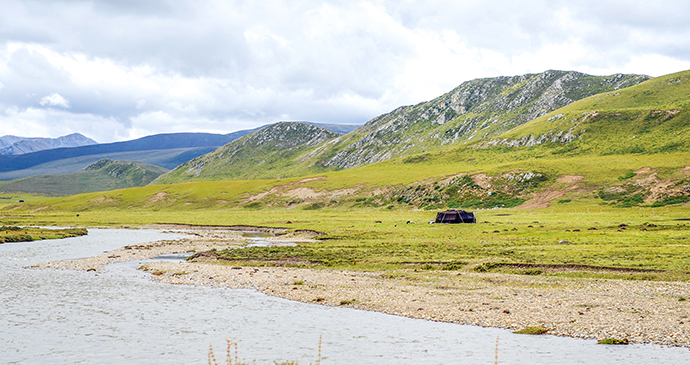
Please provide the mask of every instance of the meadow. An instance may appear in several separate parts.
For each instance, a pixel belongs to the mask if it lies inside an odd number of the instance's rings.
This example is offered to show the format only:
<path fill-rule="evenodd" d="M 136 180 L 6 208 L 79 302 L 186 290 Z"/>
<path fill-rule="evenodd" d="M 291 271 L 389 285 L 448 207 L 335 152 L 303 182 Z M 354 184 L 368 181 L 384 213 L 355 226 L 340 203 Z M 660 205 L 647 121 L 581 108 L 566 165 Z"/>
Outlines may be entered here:
<path fill-rule="evenodd" d="M 496 272 L 527 275 L 541 275 L 639 280 L 683 281 L 690 279 L 690 237 L 688 208 L 683 206 L 618 208 L 609 206 L 579 203 L 535 210 L 501 209 L 476 210 L 477 224 L 429 224 L 435 217 L 435 211 L 404 209 L 349 209 L 327 208 L 318 210 L 278 209 L 249 210 L 243 209 L 183 211 L 119 210 L 95 210 L 76 213 L 60 211 L 20 213 L 0 209 L 3 225 L 15 225 L 97 227 L 106 226 L 136 228 L 157 223 L 226 226 L 238 225 L 286 228 L 291 231 L 307 230 L 319 232 L 318 241 L 291 247 L 257 247 L 218 252 L 230 265 L 282 265 L 316 268 L 332 268 L 367 271 L 389 271 L 391 275 L 414 276 L 416 272 L 444 274 L 449 271 Z"/>

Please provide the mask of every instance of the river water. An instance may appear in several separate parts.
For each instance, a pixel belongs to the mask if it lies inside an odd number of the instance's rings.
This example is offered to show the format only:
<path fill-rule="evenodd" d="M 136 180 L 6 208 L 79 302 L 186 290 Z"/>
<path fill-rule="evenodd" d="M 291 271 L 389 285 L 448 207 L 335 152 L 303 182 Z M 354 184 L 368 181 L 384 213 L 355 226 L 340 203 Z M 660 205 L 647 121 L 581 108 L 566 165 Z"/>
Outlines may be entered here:
<path fill-rule="evenodd" d="M 0 364 L 206 364 L 210 343 L 220 364 L 225 360 L 225 337 L 238 342 L 240 361 L 269 365 L 277 361 L 297 361 L 301 364 L 313 364 L 317 362 L 319 337 L 323 336 L 321 364 L 494 364 L 498 347 L 498 364 L 690 364 L 690 350 L 683 348 L 667 348 L 649 345 L 609 346 L 597 345 L 595 341 L 546 336 L 515 335 L 506 330 L 432 322 L 346 308 L 336 308 L 300 303 L 267 296 L 256 291 L 160 284 L 148 281 L 146 274 L 136 270 L 137 263 L 113 264 L 100 273 L 25 269 L 30 264 L 49 260 L 90 256 L 115 248 L 175 236 L 152 230 L 107 230 L 91 229 L 88 236 L 58 240 L 0 244 Z"/>

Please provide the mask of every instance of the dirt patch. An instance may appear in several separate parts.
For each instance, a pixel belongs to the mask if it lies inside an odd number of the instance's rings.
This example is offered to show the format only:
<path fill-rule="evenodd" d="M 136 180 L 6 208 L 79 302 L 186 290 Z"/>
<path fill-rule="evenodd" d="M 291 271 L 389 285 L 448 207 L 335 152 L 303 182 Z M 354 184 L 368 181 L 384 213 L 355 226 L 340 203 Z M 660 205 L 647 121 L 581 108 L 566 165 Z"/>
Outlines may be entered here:
<path fill-rule="evenodd" d="M 536 193 L 531 197 L 533 198 L 515 208 L 520 209 L 531 209 L 544 208 L 548 207 L 550 202 L 556 199 L 560 198 L 564 196 L 564 191 L 556 190 L 548 190 Z"/>
<path fill-rule="evenodd" d="M 150 197 L 147 201 L 146 205 L 149 205 L 157 203 L 157 202 L 166 201 L 168 196 L 168 193 L 164 192 L 158 192 Z"/>
<path fill-rule="evenodd" d="M 260 200 L 270 195 L 279 193 L 289 189 L 294 186 L 302 184 L 308 182 L 322 180 L 327 178 L 324 176 L 302 179 L 298 181 L 282 185 L 275 186 L 267 191 L 251 196 L 244 201 L 245 204 Z M 310 188 L 303 188 L 306 189 L 312 189 Z"/>
<path fill-rule="evenodd" d="M 286 196 L 295 199 L 316 199 L 322 196 L 323 194 L 316 191 L 315 189 L 306 187 L 300 187 L 288 191 L 281 194 L 282 196 Z"/>
<path fill-rule="evenodd" d="M 356 188 L 343 189 L 330 191 L 317 191 L 313 188 L 307 187 L 300 187 L 288 191 L 281 194 L 283 196 L 289 197 L 293 199 L 312 200 L 324 198 L 328 198 L 332 199 L 353 194 L 357 192 L 358 189 Z"/>
<path fill-rule="evenodd" d="M 650 193 L 645 200 L 648 201 L 655 201 L 660 200 L 669 195 L 678 195 L 683 193 L 683 187 L 674 188 L 670 188 L 673 184 L 672 178 L 662 181 L 655 184 L 649 189 Z"/>
<path fill-rule="evenodd" d="M 635 179 L 634 184 L 641 187 L 649 187 L 659 182 L 659 178 L 656 172 L 648 176 L 637 179 Z"/>
<path fill-rule="evenodd" d="M 565 175 L 555 180 L 559 183 L 566 184 L 577 184 L 584 180 L 584 176 L 580 175 Z"/>
<path fill-rule="evenodd" d="M 484 189 L 486 189 L 490 186 L 491 180 L 492 179 L 485 174 L 483 173 L 479 173 L 481 174 L 476 174 L 471 176 L 472 180 L 478 185 Z"/>
<path fill-rule="evenodd" d="M 100 204 L 114 202 L 115 200 L 111 198 L 104 197 L 100 197 L 94 200 L 93 199 L 93 203 Z"/>
<path fill-rule="evenodd" d="M 518 209 L 531 209 L 546 208 L 550 206 L 550 202 L 554 200 L 562 197 L 569 192 L 578 190 L 580 188 L 577 184 L 584 180 L 584 176 L 580 175 L 564 175 L 556 180 L 557 184 L 565 184 L 569 185 L 562 189 L 549 189 L 535 193 L 531 199 L 516 207 Z M 552 187 L 558 187 L 557 185 Z"/>
<path fill-rule="evenodd" d="M 686 175 L 690 175 L 690 166 L 686 166 L 682 169 L 682 173 Z"/>
<path fill-rule="evenodd" d="M 653 169 L 650 167 L 643 167 L 634 172 L 637 174 L 640 175 L 648 174 L 653 172 Z"/>

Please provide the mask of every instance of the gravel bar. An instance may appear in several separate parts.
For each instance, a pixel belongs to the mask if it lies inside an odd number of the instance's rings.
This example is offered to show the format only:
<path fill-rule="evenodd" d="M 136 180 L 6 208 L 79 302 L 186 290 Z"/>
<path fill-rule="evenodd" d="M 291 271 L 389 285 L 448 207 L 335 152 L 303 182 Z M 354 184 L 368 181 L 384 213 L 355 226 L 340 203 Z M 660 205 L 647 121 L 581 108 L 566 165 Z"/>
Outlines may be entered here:
<path fill-rule="evenodd" d="M 416 272 L 412 270 L 391 272 L 361 272 L 337 270 L 276 267 L 231 266 L 221 262 L 184 262 L 154 261 L 141 268 L 152 274 L 150 279 L 161 283 L 251 289 L 260 291 L 268 295 L 320 305 L 349 307 L 415 318 L 489 327 L 499 327 L 517 330 L 539 325 L 553 335 L 593 339 L 615 338 L 628 340 L 632 343 L 650 343 L 668 346 L 690 347 L 690 300 L 690 283 L 560 278 L 555 277 L 449 271 Z M 30 266 L 41 269 L 100 270 L 110 263 L 149 259 L 168 253 L 194 252 L 243 246 L 247 243 L 238 232 L 196 231 L 190 238 L 174 241 L 159 241 L 126 247 L 89 258 L 46 262 Z M 292 242 L 299 241 L 299 237 L 291 237 Z"/>

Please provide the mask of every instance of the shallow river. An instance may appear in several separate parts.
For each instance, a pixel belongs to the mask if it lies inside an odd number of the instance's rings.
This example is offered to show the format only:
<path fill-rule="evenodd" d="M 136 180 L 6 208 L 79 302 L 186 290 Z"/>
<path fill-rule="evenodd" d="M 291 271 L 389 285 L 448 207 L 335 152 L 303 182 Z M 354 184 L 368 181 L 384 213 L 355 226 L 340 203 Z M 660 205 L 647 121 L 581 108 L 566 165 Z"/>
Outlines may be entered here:
<path fill-rule="evenodd" d="M 352 309 L 312 305 L 275 298 L 253 291 L 160 284 L 149 282 L 146 274 L 135 270 L 136 263 L 112 265 L 100 273 L 25 269 L 30 264 L 49 260 L 90 256 L 118 247 L 175 236 L 149 230 L 105 230 L 91 229 L 88 236 L 59 240 L 0 244 L 0 364 L 207 364 L 209 344 L 213 345 L 218 363 L 225 363 L 225 338 L 239 342 L 239 360 L 259 364 L 290 360 L 308 364 L 317 362 L 319 336 L 323 336 L 321 364 L 493 364 L 498 347 L 498 364 L 690 364 L 689 349 L 642 345 L 616 346 L 597 345 L 596 341 L 544 336 L 515 335 L 506 330 L 465 326 L 399 317 Z"/>

